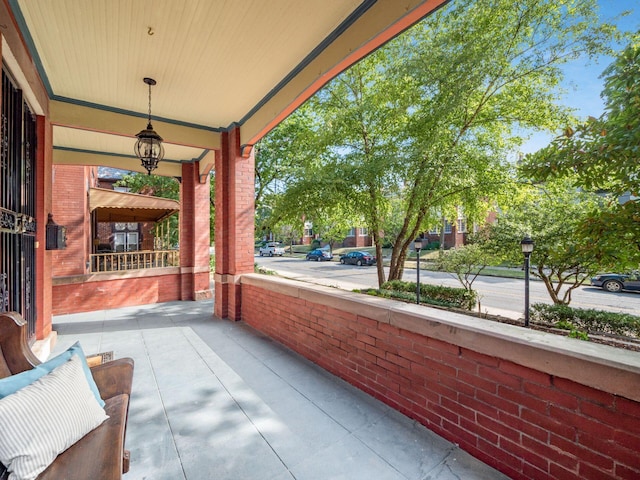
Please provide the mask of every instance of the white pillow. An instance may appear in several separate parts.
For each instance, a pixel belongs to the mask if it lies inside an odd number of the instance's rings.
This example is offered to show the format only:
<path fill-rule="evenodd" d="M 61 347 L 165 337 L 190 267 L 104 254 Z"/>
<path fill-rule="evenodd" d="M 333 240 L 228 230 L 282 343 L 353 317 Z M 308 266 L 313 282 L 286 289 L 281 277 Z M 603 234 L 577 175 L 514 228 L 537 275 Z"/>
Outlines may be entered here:
<path fill-rule="evenodd" d="M 0 400 L 0 460 L 7 468 L 10 473 L 9 480 L 33 480 L 52 463 L 58 455 L 108 418 L 91 391 L 83 371 L 81 361 L 76 354 L 69 360 L 35 382 Z"/>

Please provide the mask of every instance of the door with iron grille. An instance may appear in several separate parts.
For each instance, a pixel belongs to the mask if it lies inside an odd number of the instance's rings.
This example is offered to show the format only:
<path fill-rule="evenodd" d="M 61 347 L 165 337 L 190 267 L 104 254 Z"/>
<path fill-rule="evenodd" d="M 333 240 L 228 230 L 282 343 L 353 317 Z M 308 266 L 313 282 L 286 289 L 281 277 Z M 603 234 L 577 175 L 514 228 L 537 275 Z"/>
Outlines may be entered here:
<path fill-rule="evenodd" d="M 35 242 L 36 224 L 35 220 L 36 198 L 35 165 L 36 139 L 36 119 L 24 99 L 21 91 L 3 66 L 2 73 L 2 89 L 0 131 L 0 311 L 18 311 L 28 323 L 29 337 L 33 338 L 35 334 L 36 311 L 35 284 L 36 279 L 35 264 Z"/>

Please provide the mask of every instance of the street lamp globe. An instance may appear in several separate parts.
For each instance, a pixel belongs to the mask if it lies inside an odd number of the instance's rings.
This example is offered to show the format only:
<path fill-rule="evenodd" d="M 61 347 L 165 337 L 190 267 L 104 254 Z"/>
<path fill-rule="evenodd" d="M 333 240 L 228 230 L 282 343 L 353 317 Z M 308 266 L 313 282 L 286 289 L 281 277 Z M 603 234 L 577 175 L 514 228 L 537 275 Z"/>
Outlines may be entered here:
<path fill-rule="evenodd" d="M 522 253 L 526 256 L 530 255 L 533 252 L 534 248 L 534 241 L 529 237 L 531 236 L 527 235 L 521 240 L 520 245 L 521 243 L 521 249 Z"/>
<path fill-rule="evenodd" d="M 534 247 L 534 242 L 528 234 L 520 241 L 522 252 L 524 256 L 525 290 L 525 302 L 524 323 L 525 327 L 529 327 L 530 313 L 529 301 L 530 295 L 529 277 L 530 267 L 530 256 L 533 251 Z"/>

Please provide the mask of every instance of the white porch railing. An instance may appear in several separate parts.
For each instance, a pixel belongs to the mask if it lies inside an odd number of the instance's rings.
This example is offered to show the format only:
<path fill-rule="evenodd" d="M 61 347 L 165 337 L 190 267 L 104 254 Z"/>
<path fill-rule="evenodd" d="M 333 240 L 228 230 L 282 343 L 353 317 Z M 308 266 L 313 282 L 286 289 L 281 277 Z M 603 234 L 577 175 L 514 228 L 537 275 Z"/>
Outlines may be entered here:
<path fill-rule="evenodd" d="M 91 254 L 91 271 L 92 273 L 155 268 L 159 268 L 175 266 L 179 266 L 179 251 L 175 250 L 159 250 L 157 251 L 141 251 L 129 252 L 107 253 Z"/>

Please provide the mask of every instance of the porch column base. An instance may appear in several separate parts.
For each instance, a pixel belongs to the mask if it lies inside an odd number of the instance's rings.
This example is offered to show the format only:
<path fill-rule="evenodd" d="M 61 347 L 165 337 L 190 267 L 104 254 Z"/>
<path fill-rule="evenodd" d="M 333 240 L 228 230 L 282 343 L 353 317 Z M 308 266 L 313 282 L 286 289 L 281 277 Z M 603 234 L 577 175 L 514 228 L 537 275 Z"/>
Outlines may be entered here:
<path fill-rule="evenodd" d="M 214 313 L 216 317 L 237 321 L 241 321 L 241 289 L 240 280 L 241 276 L 226 274 L 214 274 L 215 285 L 214 290 L 215 295 L 214 306 Z"/>

